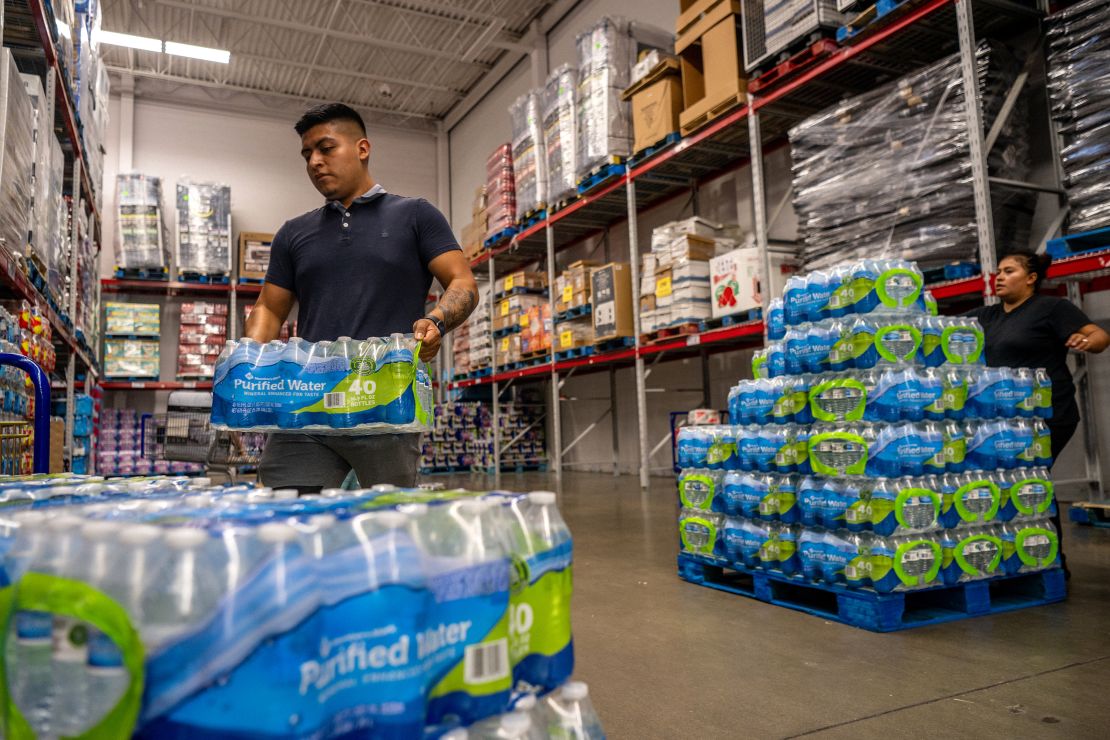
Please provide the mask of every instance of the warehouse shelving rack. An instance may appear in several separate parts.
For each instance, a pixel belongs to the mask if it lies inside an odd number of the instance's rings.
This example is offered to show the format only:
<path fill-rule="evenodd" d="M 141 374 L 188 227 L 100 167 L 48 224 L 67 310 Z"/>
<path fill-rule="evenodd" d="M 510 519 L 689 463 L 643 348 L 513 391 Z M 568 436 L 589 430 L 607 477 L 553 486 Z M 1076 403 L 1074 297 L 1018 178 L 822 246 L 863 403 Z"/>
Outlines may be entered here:
<path fill-rule="evenodd" d="M 476 257 L 471 267 L 484 268 L 492 289 L 500 275 L 545 261 L 550 285 L 554 284 L 556 254 L 627 222 L 631 250 L 632 283 L 637 293 L 640 282 L 637 215 L 669 200 L 689 194 L 708 181 L 750 164 L 753 229 L 758 247 L 764 252 L 763 283 L 767 286 L 770 264 L 763 156 L 782 145 L 789 127 L 849 95 L 858 94 L 958 51 L 965 89 L 977 89 L 974 56 L 977 37 L 1004 37 L 1039 27 L 1045 9 L 1043 1 L 1035 8 L 1003 0 L 909 0 L 878 24 L 864 30 L 800 75 L 764 89 L 744 105 L 628 169 L 623 175 Z M 649 487 L 649 457 L 670 440 L 668 435 L 651 449 L 647 436 L 647 375 L 655 362 L 699 355 L 703 358 L 703 390 L 709 395 L 704 359 L 708 353 L 762 345 L 765 327 L 758 321 L 642 345 L 639 300 L 633 300 L 634 346 L 586 357 L 506 371 L 499 370 L 495 342 L 492 374 L 450 382 L 450 391 L 490 384 L 494 400 L 518 380 L 551 382 L 552 468 L 559 477 L 564 464 L 560 412 L 562 386 L 573 373 L 610 371 L 610 407 L 585 431 L 589 433 L 606 414 L 616 415 L 616 368 L 635 367 L 640 487 Z M 994 302 L 989 281 L 982 278 L 995 272 L 995 250 L 990 198 L 991 185 L 1057 194 L 1060 206 L 1048 237 L 1058 232 L 1066 214 L 1058 167 L 1055 183 L 1012 182 L 988 176 L 987 154 L 1001 122 L 984 135 L 978 96 L 968 96 L 967 112 L 981 275 L 931 286 L 937 299 Z M 1065 284 L 1071 296 L 1110 287 L 1110 251 L 1058 261 L 1049 272 L 1050 280 Z M 1080 392 L 1087 409 L 1085 416 L 1087 475 L 1081 481 L 1100 497 L 1097 437 L 1090 391 L 1080 357 Z M 1004 121 L 1029 76 L 1028 67 L 1015 84 L 998 119 Z M 613 424 L 613 459 L 618 457 L 617 430 Z M 556 297 L 549 291 L 552 316 Z"/>
<path fill-rule="evenodd" d="M 88 161 L 74 102 L 66 85 L 51 30 L 54 21 L 43 0 L 6 0 L 0 11 L 0 31 L 4 44 L 23 57 L 33 58 L 42 71 L 46 119 L 52 120 L 67 160 L 66 168 L 74 214 L 85 213 L 90 217 L 90 238 L 96 246 L 97 257 L 101 241 L 101 220 L 88 170 Z M 35 288 L 24 271 L 22 257 L 5 247 L 0 247 L 0 289 L 6 295 L 27 300 L 39 306 L 53 328 L 59 362 L 65 366 L 66 420 L 66 450 L 73 448 L 73 412 L 78 374 L 84 373 L 86 391 L 100 374 L 97 362 L 98 348 L 83 343 L 72 323 L 77 314 L 77 291 L 71 288 L 65 316 L 60 315 L 47 304 L 46 297 Z M 69 279 L 75 285 L 78 269 L 78 230 L 75 218 L 71 219 Z"/>

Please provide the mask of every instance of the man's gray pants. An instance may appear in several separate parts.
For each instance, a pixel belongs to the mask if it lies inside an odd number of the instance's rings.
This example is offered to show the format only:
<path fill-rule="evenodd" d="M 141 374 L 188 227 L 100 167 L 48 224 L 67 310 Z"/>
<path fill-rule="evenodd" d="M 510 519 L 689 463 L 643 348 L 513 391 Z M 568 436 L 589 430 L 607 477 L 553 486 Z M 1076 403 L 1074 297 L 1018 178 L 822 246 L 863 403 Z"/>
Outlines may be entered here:
<path fill-rule="evenodd" d="M 348 474 L 353 468 L 361 486 L 367 488 L 376 484 L 391 484 L 401 487 L 415 487 L 421 450 L 421 434 L 347 436 L 275 433 L 270 435 L 261 459 L 259 475 L 263 485 L 273 488 L 297 488 L 301 493 L 316 492 L 322 488 L 339 488 Z"/>

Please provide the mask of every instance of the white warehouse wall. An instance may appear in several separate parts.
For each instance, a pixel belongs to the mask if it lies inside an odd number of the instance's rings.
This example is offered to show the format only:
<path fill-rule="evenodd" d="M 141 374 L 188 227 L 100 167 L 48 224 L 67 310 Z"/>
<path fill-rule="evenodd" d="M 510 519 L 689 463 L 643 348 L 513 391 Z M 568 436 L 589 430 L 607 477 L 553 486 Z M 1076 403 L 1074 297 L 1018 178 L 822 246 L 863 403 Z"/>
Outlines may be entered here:
<path fill-rule="evenodd" d="M 233 231 L 275 232 L 284 221 L 320 206 L 323 200 L 306 176 L 297 136 L 292 127 L 295 120 L 148 101 L 135 97 L 131 143 L 132 170 L 162 177 L 164 202 L 171 229 L 174 185 L 183 176 L 226 183 L 231 186 Z M 434 136 L 396 129 L 370 128 L 367 133 L 372 146 L 370 161 L 371 174 L 391 193 L 426 198 L 438 206 L 436 140 Z M 115 178 L 119 168 L 122 132 L 120 96 L 110 97 L 110 122 L 106 137 L 105 178 L 103 187 L 104 247 L 102 274 L 109 275 L 114 266 L 115 209 Z"/>

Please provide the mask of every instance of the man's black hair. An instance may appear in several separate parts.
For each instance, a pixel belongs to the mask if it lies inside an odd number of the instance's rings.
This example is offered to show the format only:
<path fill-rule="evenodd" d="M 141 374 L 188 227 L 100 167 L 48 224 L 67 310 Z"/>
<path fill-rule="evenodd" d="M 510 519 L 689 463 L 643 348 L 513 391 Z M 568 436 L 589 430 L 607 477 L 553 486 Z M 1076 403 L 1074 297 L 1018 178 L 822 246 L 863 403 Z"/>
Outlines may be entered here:
<path fill-rule="evenodd" d="M 354 122 L 365 137 L 366 131 L 364 122 L 359 113 L 352 108 L 342 103 L 327 103 L 312 107 L 306 111 L 296 123 L 294 127 L 298 135 L 302 135 L 313 127 L 327 122 L 340 120 Z"/>

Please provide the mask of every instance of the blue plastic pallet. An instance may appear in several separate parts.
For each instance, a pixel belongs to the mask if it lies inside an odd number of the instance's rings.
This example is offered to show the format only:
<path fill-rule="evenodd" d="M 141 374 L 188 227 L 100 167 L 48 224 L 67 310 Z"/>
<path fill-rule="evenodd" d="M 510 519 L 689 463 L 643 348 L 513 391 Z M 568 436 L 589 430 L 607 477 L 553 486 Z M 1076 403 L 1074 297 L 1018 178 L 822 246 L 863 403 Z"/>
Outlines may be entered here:
<path fill-rule="evenodd" d="M 1110 226 L 1100 229 L 1062 236 L 1048 241 L 1046 245 L 1046 252 L 1055 259 L 1060 259 L 1085 253 L 1110 249 Z"/>
<path fill-rule="evenodd" d="M 592 346 L 584 346 L 556 352 L 555 357 L 557 361 L 561 361 L 594 355 L 596 349 Z"/>
<path fill-rule="evenodd" d="M 863 11 L 852 19 L 852 23 L 842 26 L 837 30 L 836 39 L 838 43 L 842 43 L 856 36 L 869 27 L 903 5 L 912 0 L 879 0 L 874 6 Z"/>
<path fill-rule="evenodd" d="M 502 291 L 494 295 L 494 302 L 499 301 L 509 296 L 516 295 L 538 295 L 547 296 L 547 288 L 530 288 L 519 286 L 506 291 Z"/>
<path fill-rule="evenodd" d="M 237 279 L 239 284 L 244 284 L 263 285 L 265 281 L 264 279 L 247 277 L 241 277 Z"/>
<path fill-rule="evenodd" d="M 512 238 L 517 232 L 516 226 L 510 226 L 494 234 L 483 242 L 483 246 L 488 249 L 496 246 Z"/>
<path fill-rule="evenodd" d="M 628 168 L 633 168 L 642 162 L 671 147 L 678 143 L 682 138 L 680 132 L 676 131 L 669 134 L 658 142 L 637 152 L 630 157 L 628 163 Z"/>
<path fill-rule="evenodd" d="M 179 282 L 202 284 L 225 285 L 229 284 L 230 280 L 228 275 L 215 273 L 209 274 L 187 271 L 177 273 Z"/>
<path fill-rule="evenodd" d="M 125 280 L 169 281 L 169 276 L 168 272 L 165 268 L 159 269 L 140 269 L 132 268 L 126 269 L 117 267 L 114 274 L 116 279 Z"/>
<path fill-rule="evenodd" d="M 129 333 L 110 333 L 103 335 L 105 339 L 141 340 L 159 340 L 160 335 L 144 335 Z"/>
<path fill-rule="evenodd" d="M 493 336 L 496 340 L 512 334 L 521 333 L 521 328 L 518 324 L 510 327 L 494 330 Z"/>
<path fill-rule="evenodd" d="M 711 330 L 759 320 L 762 318 L 762 308 L 755 308 L 747 311 L 721 317 L 714 319 L 710 319 L 699 322 L 699 332 L 705 332 Z"/>
<path fill-rule="evenodd" d="M 517 233 L 522 232 L 532 227 L 547 218 L 547 211 L 543 209 L 537 211 L 533 211 L 523 215 L 521 219 L 517 222 L 516 227 Z"/>
<path fill-rule="evenodd" d="M 592 304 L 585 304 L 557 314 L 555 318 L 555 323 L 558 323 L 573 320 L 592 315 Z"/>
<path fill-rule="evenodd" d="M 110 376 L 102 378 L 105 382 L 145 382 L 155 383 L 160 382 L 158 377 L 140 376 Z"/>
<path fill-rule="evenodd" d="M 601 353 L 627 348 L 635 345 L 635 341 L 633 337 L 620 337 L 596 343 L 593 345 L 596 352 Z"/>
<path fill-rule="evenodd" d="M 965 261 L 950 263 L 923 271 L 924 284 L 928 286 L 937 283 L 953 280 L 958 280 L 973 277 L 982 273 L 979 264 L 974 262 Z"/>
<path fill-rule="evenodd" d="M 1069 506 L 1069 520 L 1075 523 L 1083 525 L 1088 525 L 1101 528 L 1110 528 L 1110 507 L 1094 504 L 1080 503 Z"/>
<path fill-rule="evenodd" d="M 678 576 L 692 583 L 782 606 L 871 631 L 888 632 L 1014 610 L 1063 601 L 1066 597 L 1065 573 L 1059 567 L 1039 572 L 898 593 L 881 594 L 869 589 L 855 589 L 825 584 L 816 584 L 770 571 L 752 570 L 680 552 L 678 556 Z"/>
<path fill-rule="evenodd" d="M 577 187 L 579 196 L 584 195 L 606 183 L 610 180 L 624 174 L 627 166 L 623 163 L 610 163 L 599 168 L 586 177 L 579 181 Z"/>

